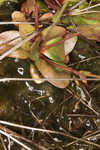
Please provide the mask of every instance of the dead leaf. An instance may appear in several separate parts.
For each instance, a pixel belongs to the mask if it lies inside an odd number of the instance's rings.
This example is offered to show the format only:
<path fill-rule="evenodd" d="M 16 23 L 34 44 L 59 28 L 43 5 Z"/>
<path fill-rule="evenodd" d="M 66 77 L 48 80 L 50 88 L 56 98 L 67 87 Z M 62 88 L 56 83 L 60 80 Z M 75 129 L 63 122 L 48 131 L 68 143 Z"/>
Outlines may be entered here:
<path fill-rule="evenodd" d="M 8 57 L 22 59 L 26 59 L 30 57 L 30 53 L 27 52 L 20 48 L 20 49 L 17 50 L 13 52 L 9 55 L 8 56 Z"/>
<path fill-rule="evenodd" d="M 33 78 L 35 83 L 38 84 L 40 84 L 44 82 L 45 81 L 41 79 L 39 73 L 36 69 L 34 65 L 32 63 L 30 66 L 30 73 L 32 77 Z M 36 79 L 36 80 L 35 81 L 35 79 Z"/>
<path fill-rule="evenodd" d="M 95 24 L 97 25 L 87 25 L 81 26 L 81 24 L 78 28 L 79 32 L 80 30 L 81 35 L 85 36 L 87 39 L 92 40 L 100 41 L 100 24 Z"/>
<path fill-rule="evenodd" d="M 14 11 L 12 14 L 12 21 L 17 22 L 22 22 L 26 21 L 26 19 L 24 15 L 24 14 L 19 11 Z M 18 24 L 17 25 L 18 27 Z"/>
<path fill-rule="evenodd" d="M 56 68 L 49 64 L 45 61 L 43 59 L 39 59 L 41 60 L 35 62 L 38 69 L 42 75 L 46 78 L 47 78 L 48 82 L 49 82 L 55 86 L 59 88 L 64 88 L 68 86 L 70 82 L 69 80 L 65 80 L 70 78 L 70 73 L 65 71 L 60 71 L 56 70 Z M 48 80 L 50 79 L 59 79 L 57 80 Z M 60 79 L 66 79 L 64 80 L 58 80 Z"/>
<path fill-rule="evenodd" d="M 0 49 L 0 54 L 1 54 L 8 50 L 15 45 L 21 41 L 20 35 L 18 31 L 12 30 L 10 31 L 8 31 L 0 33 L 0 46 L 1 44 Z M 2 44 L 5 42 L 6 40 L 6 44 Z"/>
<path fill-rule="evenodd" d="M 46 13 L 42 15 L 39 19 L 39 21 L 47 21 L 45 22 L 52 20 L 53 16 L 53 14 L 51 13 Z"/>
<path fill-rule="evenodd" d="M 35 32 L 35 27 L 29 24 L 20 24 L 19 27 L 19 32 L 22 38 L 26 38 L 28 34 L 33 34 L 31 33 Z"/>

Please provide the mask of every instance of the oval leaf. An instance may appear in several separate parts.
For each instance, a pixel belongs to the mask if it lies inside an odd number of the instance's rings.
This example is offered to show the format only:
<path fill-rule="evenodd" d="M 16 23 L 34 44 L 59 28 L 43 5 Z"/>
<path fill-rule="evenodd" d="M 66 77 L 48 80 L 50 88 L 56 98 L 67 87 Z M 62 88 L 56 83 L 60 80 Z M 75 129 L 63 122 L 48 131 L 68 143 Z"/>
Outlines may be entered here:
<path fill-rule="evenodd" d="M 65 55 L 64 50 L 64 44 L 62 41 L 62 43 L 55 45 L 57 46 L 51 46 L 53 47 L 49 48 L 43 52 L 44 55 L 53 60 L 61 62 L 64 62 Z M 61 37 L 57 37 L 57 38 L 50 40 L 46 42 L 46 46 L 53 44 L 56 42 L 60 41 L 61 40 L 63 39 Z"/>
<path fill-rule="evenodd" d="M 74 48 L 77 41 L 77 36 L 74 37 L 69 39 L 64 42 L 64 47 L 65 55 L 68 55 L 73 49 Z"/>
<path fill-rule="evenodd" d="M 30 54 L 27 52 L 21 49 L 19 49 L 13 52 L 9 55 L 8 56 L 8 57 L 22 59 L 26 59 L 30 57 Z"/>
<path fill-rule="evenodd" d="M 30 73 L 32 77 L 33 78 L 35 83 L 40 84 L 44 82 L 45 81 L 41 79 L 39 73 L 36 69 L 34 65 L 32 63 L 30 66 Z M 36 79 L 36 80 L 35 81 L 35 79 Z"/>
<path fill-rule="evenodd" d="M 38 69 L 45 78 L 47 78 L 48 82 L 49 82 L 55 86 L 59 88 L 64 88 L 68 86 L 70 82 L 69 80 L 66 80 L 67 79 L 71 78 L 70 77 L 70 73 L 69 72 L 61 71 L 56 70 L 53 66 L 49 64 L 45 61 L 42 59 L 40 59 L 40 60 L 36 62 L 36 65 Z M 48 80 L 50 79 L 59 79 L 57 80 Z M 62 79 L 66 79 L 64 80 L 60 80 Z"/>
<path fill-rule="evenodd" d="M 32 34 L 35 30 L 35 27 L 29 24 L 20 24 L 19 27 L 19 32 L 22 38 L 28 37 L 27 36 L 28 34 Z"/>
<path fill-rule="evenodd" d="M 66 29 L 62 27 L 58 26 L 53 26 L 55 27 L 50 26 L 48 27 L 41 32 L 43 40 L 49 40 L 56 37 L 63 36 L 65 35 L 66 31 Z"/>

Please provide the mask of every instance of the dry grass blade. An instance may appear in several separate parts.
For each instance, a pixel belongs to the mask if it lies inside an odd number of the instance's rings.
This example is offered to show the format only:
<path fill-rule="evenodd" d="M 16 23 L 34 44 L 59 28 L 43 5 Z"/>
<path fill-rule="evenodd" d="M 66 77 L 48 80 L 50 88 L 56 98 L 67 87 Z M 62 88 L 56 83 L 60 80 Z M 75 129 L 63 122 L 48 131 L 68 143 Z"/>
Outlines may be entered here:
<path fill-rule="evenodd" d="M 13 40 L 9 39 L 11 40 L 5 40 L 1 42 L 0 41 L 0 46 L 8 43 L 19 38 L 20 38 L 20 36 L 16 36 L 18 37 L 11 39 Z"/>
<path fill-rule="evenodd" d="M 70 11 L 76 8 L 86 1 L 87 0 L 80 0 L 77 4 L 73 6 L 69 9 Z"/>
<path fill-rule="evenodd" d="M 83 12 L 79 13 L 81 12 L 73 12 L 72 14 L 73 16 L 76 15 L 88 14 L 93 13 L 100 13 L 100 11 L 87 11 Z"/>
<path fill-rule="evenodd" d="M 29 78 L 2 78 L 1 80 L 0 78 L 0 82 L 4 82 L 15 81 L 34 81 L 39 79 L 35 78 L 37 79 L 33 78 L 35 79 Z M 76 80 L 81 81 L 84 79 L 76 78 L 65 78 L 67 79 L 63 78 L 65 79 L 61 78 L 62 79 L 58 78 L 42 78 L 40 79 L 44 81 L 53 80 L 59 81 L 68 80 L 73 81 Z M 100 81 L 100 79 L 94 78 L 87 78 L 86 81 Z"/>
<path fill-rule="evenodd" d="M 18 144 L 23 147 L 27 150 L 33 150 L 27 146 L 13 137 L 9 134 L 1 130 L 0 129 L 0 133 L 3 135 L 4 135 L 12 140 Z"/>
<path fill-rule="evenodd" d="M 92 6 L 90 6 L 84 9 L 80 10 L 80 12 L 84 11 L 88 11 L 90 9 L 100 6 L 100 3 Z"/>
<path fill-rule="evenodd" d="M 6 52 L 0 56 L 0 60 L 2 60 L 7 56 L 18 49 L 20 47 L 25 43 L 33 38 L 37 35 L 38 35 L 38 32 L 35 32 L 35 33 L 29 36 L 18 44 Z"/>
<path fill-rule="evenodd" d="M 36 24 L 33 22 L 8 22 L 4 21 L 6 22 L 0 22 L 0 25 L 4 25 L 17 24 Z"/>
<path fill-rule="evenodd" d="M 16 138 L 24 141 L 25 142 L 30 144 L 41 150 L 45 150 L 47 149 L 40 144 L 39 145 L 31 140 L 30 140 L 15 132 L 1 125 L 0 126 L 0 130 L 2 130 L 6 132 Z M 4 146 L 5 143 L 4 144 L 2 140 L 4 139 L 1 139 L 2 138 L 0 135 L 0 137 L 2 143 L 5 148 L 5 144 Z M 8 150 L 6 148 L 3 150 Z"/>
<path fill-rule="evenodd" d="M 3 146 L 3 149 L 6 150 L 7 150 L 6 146 L 3 139 L 2 135 L 0 133 L 0 139 Z"/>
<path fill-rule="evenodd" d="M 67 137 L 74 139 L 75 141 L 72 142 L 80 141 L 97 147 L 100 148 L 100 145 L 89 141 L 84 138 L 78 138 L 73 136 L 68 133 L 69 134 L 57 131 L 50 130 L 37 128 L 34 128 L 22 125 L 12 123 L 5 121 L 0 120 L 0 123 L 6 125 L 15 127 L 22 128 L 29 130 L 43 132 L 55 134 L 57 134 Z M 65 147 L 69 146 L 68 145 L 68 144 L 64 146 Z M 5 132 L 4 133 L 5 135 Z"/>

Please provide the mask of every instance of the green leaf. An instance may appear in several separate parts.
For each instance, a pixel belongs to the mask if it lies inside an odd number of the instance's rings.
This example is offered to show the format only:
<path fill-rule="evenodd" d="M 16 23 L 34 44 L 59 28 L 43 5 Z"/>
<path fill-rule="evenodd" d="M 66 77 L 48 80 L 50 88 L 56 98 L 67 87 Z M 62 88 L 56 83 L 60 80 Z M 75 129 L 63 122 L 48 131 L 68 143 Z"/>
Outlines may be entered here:
<path fill-rule="evenodd" d="M 35 40 L 32 47 L 34 47 L 32 49 L 30 58 L 34 61 L 36 62 L 37 61 L 40 59 L 39 54 L 39 50 L 41 39 L 40 35 L 39 38 L 38 36 L 36 42 Z"/>
<path fill-rule="evenodd" d="M 20 47 L 24 50 L 27 51 L 31 51 L 31 47 L 32 43 L 29 41 L 25 43 Z"/>
<path fill-rule="evenodd" d="M 28 34 L 31 34 L 35 32 L 35 27 L 29 24 L 20 24 L 19 27 L 19 32 L 22 38 L 26 38 Z"/>
<path fill-rule="evenodd" d="M 41 32 L 41 33 L 43 40 L 49 40 L 53 38 L 59 37 L 60 36 L 64 36 L 66 32 L 66 29 L 60 26 L 53 26 L 55 27 L 50 26 L 48 27 Z"/>
<path fill-rule="evenodd" d="M 37 0 L 37 3 L 39 7 L 39 11 L 42 12 L 47 12 L 49 9 L 48 8 L 43 1 L 44 0 Z"/>
<path fill-rule="evenodd" d="M 61 43 L 56 45 L 57 46 L 51 46 L 53 47 L 49 48 L 43 52 L 44 55 L 53 60 L 57 61 L 64 62 L 65 55 L 64 50 L 64 42 Z M 47 46 L 55 43 L 56 42 L 57 42 L 63 39 L 64 38 L 58 37 L 57 38 L 47 41 L 45 45 Z"/>
<path fill-rule="evenodd" d="M 23 40 L 23 38 L 25 38 L 30 34 L 34 33 L 35 31 L 35 27 L 29 24 L 20 24 L 19 27 L 19 32 Z M 31 42 L 29 41 L 25 43 L 21 46 L 23 50 L 24 49 L 26 51 L 31 51 Z"/>

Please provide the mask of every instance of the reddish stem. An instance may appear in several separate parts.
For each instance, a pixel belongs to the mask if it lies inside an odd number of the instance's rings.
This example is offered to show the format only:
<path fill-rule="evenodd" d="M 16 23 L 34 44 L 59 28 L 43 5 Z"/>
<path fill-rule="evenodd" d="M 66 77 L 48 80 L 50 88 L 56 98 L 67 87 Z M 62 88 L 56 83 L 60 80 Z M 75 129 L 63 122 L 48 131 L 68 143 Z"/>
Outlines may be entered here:
<path fill-rule="evenodd" d="M 50 48 L 59 44 L 60 44 L 66 40 L 70 39 L 71 38 L 80 34 L 80 32 L 75 33 L 66 35 L 68 36 L 66 37 L 62 40 L 59 41 L 47 46 L 44 46 L 42 49 L 41 47 L 39 52 L 41 53 L 41 54 L 45 52 L 45 50 L 49 49 Z"/>
<path fill-rule="evenodd" d="M 45 0 L 45 1 L 49 7 L 57 11 L 61 9 L 55 5 L 47 0 Z"/>
<path fill-rule="evenodd" d="M 55 2 L 59 5 L 57 6 L 61 7 L 62 2 L 58 0 L 55 0 Z"/>
<path fill-rule="evenodd" d="M 39 15 L 39 10 L 38 6 L 36 2 L 36 0 L 32 0 L 34 1 L 35 11 L 35 27 L 36 31 L 39 31 L 39 18 L 38 13 Z"/>
<path fill-rule="evenodd" d="M 72 69 L 73 68 L 63 66 L 59 64 L 55 64 L 57 63 L 49 59 L 43 55 L 41 55 L 42 60 L 43 59 L 50 64 L 51 64 L 56 67 L 61 69 L 75 74 L 79 76 L 81 78 L 79 79 L 86 80 L 86 76 L 82 74 L 76 70 Z"/>

